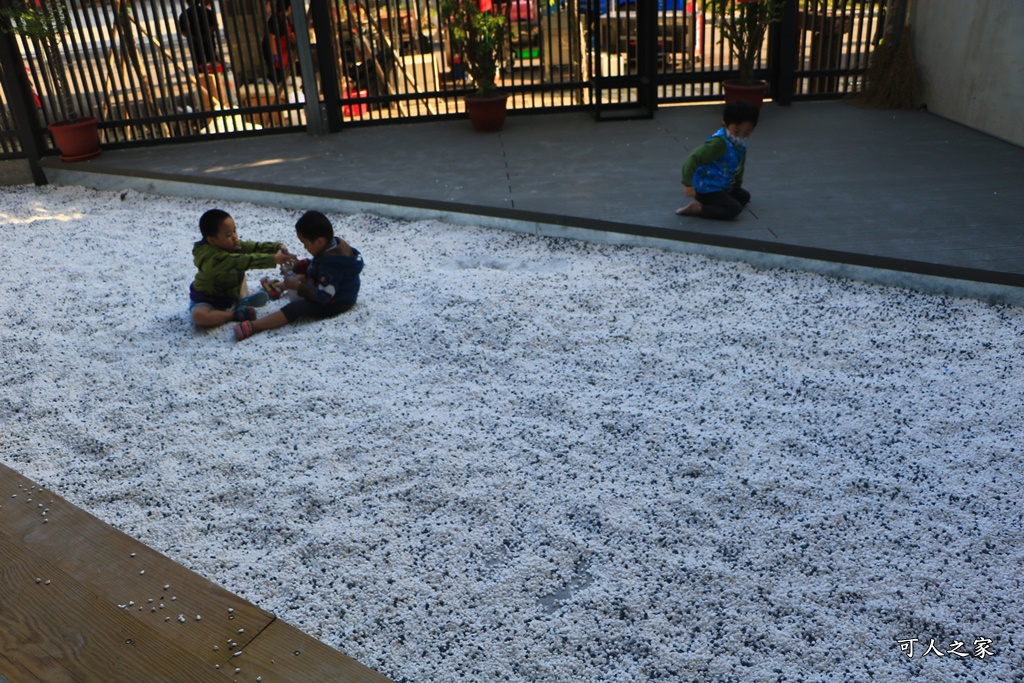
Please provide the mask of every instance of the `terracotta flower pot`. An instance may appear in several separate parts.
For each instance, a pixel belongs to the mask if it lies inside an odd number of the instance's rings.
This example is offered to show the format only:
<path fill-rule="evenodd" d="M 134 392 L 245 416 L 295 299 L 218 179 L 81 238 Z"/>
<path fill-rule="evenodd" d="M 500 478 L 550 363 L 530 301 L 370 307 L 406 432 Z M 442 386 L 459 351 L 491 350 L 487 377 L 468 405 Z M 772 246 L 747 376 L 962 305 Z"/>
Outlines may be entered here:
<path fill-rule="evenodd" d="M 763 101 L 768 89 L 768 83 L 765 81 L 756 81 L 752 84 L 744 84 L 738 80 L 727 80 L 722 83 L 725 96 L 725 102 L 744 101 L 755 106 L 759 109 L 762 107 Z"/>
<path fill-rule="evenodd" d="M 100 154 L 98 130 L 98 123 L 96 117 L 86 117 L 73 121 L 63 121 L 50 124 L 48 127 L 54 141 L 61 153 L 61 159 L 66 162 L 79 161 L 92 158 Z"/>
<path fill-rule="evenodd" d="M 506 118 L 508 93 L 499 93 L 494 96 L 485 98 L 481 97 L 467 96 L 465 100 L 467 112 L 474 129 L 480 132 L 495 132 L 501 130 Z"/>

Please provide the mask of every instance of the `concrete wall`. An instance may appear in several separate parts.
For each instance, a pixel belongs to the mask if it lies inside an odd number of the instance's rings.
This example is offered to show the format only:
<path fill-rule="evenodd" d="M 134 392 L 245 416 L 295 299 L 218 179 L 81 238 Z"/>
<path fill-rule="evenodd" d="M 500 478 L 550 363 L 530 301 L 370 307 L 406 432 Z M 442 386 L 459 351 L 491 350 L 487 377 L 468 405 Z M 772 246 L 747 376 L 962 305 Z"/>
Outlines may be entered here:
<path fill-rule="evenodd" d="M 1024 147 L 1024 0 L 915 0 L 912 19 L 915 56 L 925 82 L 925 101 L 931 112 L 1020 145 Z"/>

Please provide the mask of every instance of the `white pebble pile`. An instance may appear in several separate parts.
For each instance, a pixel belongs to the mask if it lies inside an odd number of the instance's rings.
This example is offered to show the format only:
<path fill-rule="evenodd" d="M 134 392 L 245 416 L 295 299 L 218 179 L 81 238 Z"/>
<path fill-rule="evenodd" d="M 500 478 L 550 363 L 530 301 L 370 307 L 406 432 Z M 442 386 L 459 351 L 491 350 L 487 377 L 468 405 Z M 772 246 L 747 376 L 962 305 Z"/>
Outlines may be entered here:
<path fill-rule="evenodd" d="M 641 248 L 599 246 L 432 222 L 402 223 L 370 215 L 332 216 L 338 232 L 363 252 L 366 264 L 358 307 L 334 320 L 293 325 L 236 344 L 229 327 L 197 332 L 186 311 L 198 217 L 215 202 L 27 185 L 0 193 L 6 295 L 3 299 L 0 460 L 168 556 L 397 681 L 689 681 L 723 683 L 850 681 L 1016 681 L 1024 670 L 1024 534 L 1023 530 L 1024 310 Z M 224 201 L 245 240 L 279 240 L 301 252 L 292 227 L 300 212 Z"/>

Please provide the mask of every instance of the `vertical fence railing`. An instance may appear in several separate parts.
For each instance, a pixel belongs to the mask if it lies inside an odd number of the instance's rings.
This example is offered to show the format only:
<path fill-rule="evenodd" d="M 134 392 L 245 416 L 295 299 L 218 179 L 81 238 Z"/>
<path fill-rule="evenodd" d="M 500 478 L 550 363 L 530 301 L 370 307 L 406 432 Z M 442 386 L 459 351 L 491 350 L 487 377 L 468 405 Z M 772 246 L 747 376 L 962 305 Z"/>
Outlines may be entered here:
<path fill-rule="evenodd" d="M 802 0 L 796 19 L 798 47 L 797 85 L 794 96 L 801 100 L 811 96 L 832 97 L 848 95 L 859 91 L 863 73 L 866 69 L 873 45 L 879 40 L 883 21 L 884 2 L 877 0 L 858 2 L 850 0 Z"/>
<path fill-rule="evenodd" d="M 25 154 L 14 122 L 14 117 L 9 105 L 6 90 L 2 80 L 0 80 L 0 160 L 23 158 Z"/>
<path fill-rule="evenodd" d="M 857 93 L 873 47 L 879 38 L 884 0 L 799 0 L 794 15 L 797 59 L 793 97 L 799 99 L 841 97 Z M 685 11 L 664 9 L 658 14 L 662 45 L 671 45 L 675 49 L 662 51 L 667 56 L 659 59 L 660 81 L 659 101 L 665 103 L 712 101 L 722 99 L 721 81 L 735 73 L 736 66 L 705 0 L 694 0 L 685 4 Z M 770 71 L 769 53 L 782 47 L 766 40 L 756 68 L 768 79 L 778 76 Z M 786 35 L 782 30 L 771 36 Z"/>
<path fill-rule="evenodd" d="M 473 89 L 459 54 L 453 54 L 448 33 L 440 18 L 440 0 L 331 0 L 333 50 L 339 60 L 341 101 L 327 106 L 343 108 L 344 118 L 353 123 L 398 119 L 410 120 L 456 114 L 464 111 L 462 96 Z M 499 84 L 511 93 L 510 107 L 519 110 L 577 107 L 584 105 L 584 81 L 582 30 L 576 2 L 561 0 L 512 0 L 499 6 L 509 20 L 509 41 L 505 48 Z M 324 33 L 314 26 L 316 34 Z"/>
<path fill-rule="evenodd" d="M 463 96 L 473 88 L 440 18 L 440 0 L 220 0 L 187 4 L 157 0 L 71 0 L 69 33 L 61 44 L 77 110 L 100 118 L 101 144 L 112 147 L 255 134 L 260 130 L 299 131 L 307 125 L 306 92 L 315 92 L 333 131 L 348 126 L 455 116 L 464 112 Z M 654 94 L 649 109 L 658 104 L 721 100 L 721 81 L 736 70 L 727 43 L 723 41 L 705 0 L 660 0 L 641 6 L 634 0 L 494 0 L 494 8 L 507 16 L 510 26 L 499 82 L 510 94 L 510 108 L 519 113 L 637 105 L 646 87 Z M 772 34 L 792 36 L 795 68 L 790 75 L 794 99 L 837 97 L 856 92 L 881 25 L 884 0 L 794 0 L 790 30 Z M 57 118 L 54 88 L 40 46 L 19 38 L 14 43 L 27 66 L 29 86 L 38 96 L 38 131 Z M 0 155 L 18 154 L 16 142 L 11 139 L 9 107 L 5 100 L 0 111 Z M 312 65 L 300 65 L 296 30 L 308 29 Z M 766 45 L 760 61 L 761 73 L 769 76 L 773 46 Z M 318 88 L 304 87 L 302 75 L 314 74 Z"/>

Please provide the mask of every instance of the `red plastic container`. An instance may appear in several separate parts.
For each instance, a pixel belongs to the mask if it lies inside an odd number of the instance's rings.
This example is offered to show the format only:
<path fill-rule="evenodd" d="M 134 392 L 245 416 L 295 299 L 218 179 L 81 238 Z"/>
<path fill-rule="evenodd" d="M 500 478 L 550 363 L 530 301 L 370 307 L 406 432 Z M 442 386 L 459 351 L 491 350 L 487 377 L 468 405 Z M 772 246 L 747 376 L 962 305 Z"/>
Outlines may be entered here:
<path fill-rule="evenodd" d="M 343 116 L 348 117 L 360 117 L 366 114 L 368 110 L 368 105 L 364 103 L 357 103 L 349 105 L 343 105 Z M 347 89 L 344 94 L 343 99 L 360 99 L 368 97 L 368 90 L 361 90 Z"/>

